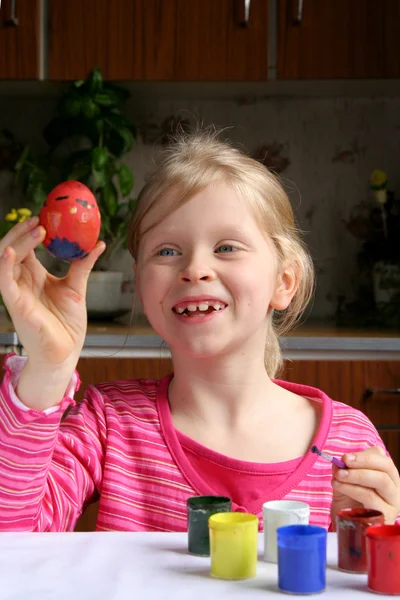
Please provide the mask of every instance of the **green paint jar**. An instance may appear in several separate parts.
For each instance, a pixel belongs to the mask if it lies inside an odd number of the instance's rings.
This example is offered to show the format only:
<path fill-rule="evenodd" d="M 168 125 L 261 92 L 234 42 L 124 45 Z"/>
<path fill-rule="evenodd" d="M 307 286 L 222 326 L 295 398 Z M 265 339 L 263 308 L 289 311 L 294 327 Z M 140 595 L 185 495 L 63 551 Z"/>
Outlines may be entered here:
<path fill-rule="evenodd" d="M 190 554 L 201 556 L 210 556 L 210 551 L 209 528 L 208 521 L 210 516 L 216 513 L 227 512 L 231 512 L 231 498 L 220 496 L 196 496 L 187 499 L 188 533 L 188 550 Z"/>

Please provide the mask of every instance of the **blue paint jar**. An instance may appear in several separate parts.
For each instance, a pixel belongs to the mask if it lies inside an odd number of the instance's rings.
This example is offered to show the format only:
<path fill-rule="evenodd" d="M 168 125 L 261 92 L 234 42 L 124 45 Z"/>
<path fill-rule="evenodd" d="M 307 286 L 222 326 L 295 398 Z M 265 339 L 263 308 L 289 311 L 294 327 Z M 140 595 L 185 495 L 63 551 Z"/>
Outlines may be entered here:
<path fill-rule="evenodd" d="M 326 581 L 326 563 L 327 531 L 321 527 L 309 525 L 289 525 L 277 528 L 278 562 L 278 586 L 281 591 L 296 594 L 308 594 L 319 593 L 325 589 Z"/>

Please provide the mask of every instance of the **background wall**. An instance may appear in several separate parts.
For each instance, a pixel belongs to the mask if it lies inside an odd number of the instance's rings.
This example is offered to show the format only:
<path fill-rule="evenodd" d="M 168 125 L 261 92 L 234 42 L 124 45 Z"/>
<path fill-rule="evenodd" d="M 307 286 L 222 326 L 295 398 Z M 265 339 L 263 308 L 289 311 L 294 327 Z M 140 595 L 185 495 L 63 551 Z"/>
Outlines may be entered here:
<path fill-rule="evenodd" d="M 351 299 L 352 285 L 356 271 L 356 254 L 359 244 L 346 230 L 343 221 L 347 219 L 353 206 L 369 196 L 368 183 L 371 171 L 376 167 L 385 170 L 389 176 L 389 187 L 400 194 L 400 180 L 398 139 L 400 126 L 400 98 L 290 98 L 286 97 L 233 99 L 167 99 L 141 98 L 137 96 L 127 103 L 126 109 L 137 123 L 139 132 L 137 142 L 127 161 L 133 169 L 135 176 L 135 193 L 139 192 L 145 177 L 162 145 L 165 130 L 171 118 L 179 117 L 190 123 L 214 124 L 218 127 L 228 128 L 223 135 L 240 144 L 250 154 L 255 154 L 258 148 L 267 146 L 281 165 L 288 165 L 281 175 L 316 265 L 318 274 L 317 290 L 311 316 L 316 319 L 326 320 L 334 317 L 337 295 L 343 293 Z M 41 144 L 41 130 L 52 114 L 55 106 L 55 98 L 9 98 L 1 98 L 0 113 L 0 129 L 7 126 L 21 141 Z M 1 214 L 18 199 L 10 197 L 9 177 L 3 173 L 0 178 L 0 210 Z M 127 278 L 132 274 L 130 256 L 126 256 L 124 262 Z"/>

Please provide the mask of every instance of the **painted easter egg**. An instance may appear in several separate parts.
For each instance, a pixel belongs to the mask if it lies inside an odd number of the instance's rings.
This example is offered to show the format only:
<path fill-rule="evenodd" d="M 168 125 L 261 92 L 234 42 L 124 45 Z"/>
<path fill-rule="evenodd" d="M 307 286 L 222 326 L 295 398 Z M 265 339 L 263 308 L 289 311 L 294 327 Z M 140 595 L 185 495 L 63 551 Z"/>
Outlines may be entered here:
<path fill-rule="evenodd" d="M 90 189 L 81 182 L 70 180 L 57 185 L 48 195 L 41 209 L 39 217 L 40 223 L 46 230 L 46 234 L 43 244 L 51 255 L 66 261 L 72 261 L 83 258 L 95 247 L 100 233 L 101 219 L 96 199 Z"/>

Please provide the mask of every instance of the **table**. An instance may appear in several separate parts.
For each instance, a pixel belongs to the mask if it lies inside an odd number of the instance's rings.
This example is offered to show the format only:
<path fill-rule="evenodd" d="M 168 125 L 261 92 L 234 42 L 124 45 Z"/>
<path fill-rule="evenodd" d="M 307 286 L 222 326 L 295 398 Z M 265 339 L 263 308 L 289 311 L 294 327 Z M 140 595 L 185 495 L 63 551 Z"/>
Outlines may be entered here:
<path fill-rule="evenodd" d="M 241 581 L 225 581 L 212 578 L 209 574 L 209 558 L 190 556 L 187 552 L 187 535 L 183 533 L 138 533 L 106 532 L 84 533 L 0 533 L 0 598 L 10 600 L 123 600 L 210 600 L 285 599 L 291 595 L 280 593 L 277 587 L 277 565 L 265 563 L 262 558 L 263 535 L 259 536 L 259 558 L 257 578 Z M 327 588 L 320 598 L 325 600 L 363 598 L 375 598 L 366 588 L 367 576 L 343 573 L 337 570 L 337 551 L 336 534 L 328 534 L 328 555 Z M 381 595 L 380 598 L 394 598 Z"/>

